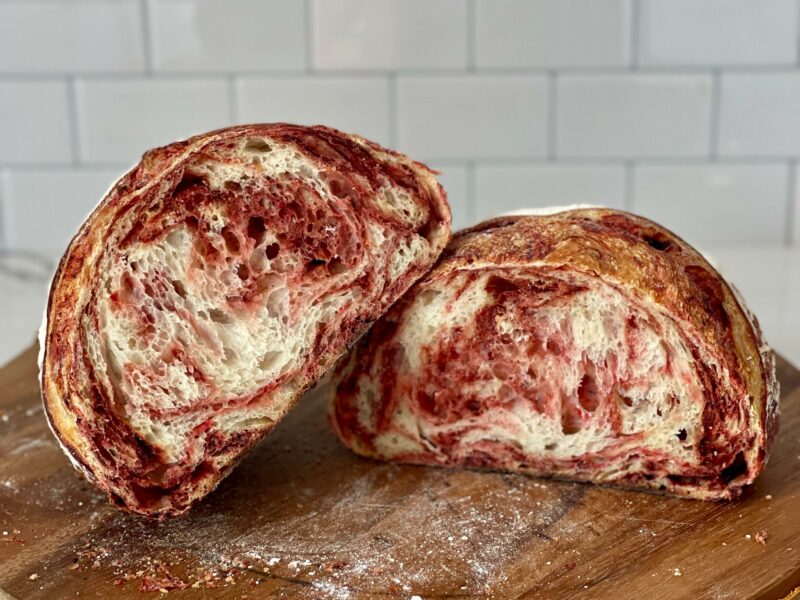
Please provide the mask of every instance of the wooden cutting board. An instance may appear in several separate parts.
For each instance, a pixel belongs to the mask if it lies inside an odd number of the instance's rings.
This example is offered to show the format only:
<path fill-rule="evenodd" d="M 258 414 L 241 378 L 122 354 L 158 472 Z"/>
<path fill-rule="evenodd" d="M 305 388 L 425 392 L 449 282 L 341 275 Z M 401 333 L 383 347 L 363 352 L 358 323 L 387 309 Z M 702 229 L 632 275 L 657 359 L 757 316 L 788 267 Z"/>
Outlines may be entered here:
<path fill-rule="evenodd" d="M 70 468 L 48 431 L 40 405 L 33 348 L 0 371 L 0 598 L 159 598 L 159 587 L 175 598 L 483 598 L 708 598 L 712 599 L 779 598 L 800 584 L 800 372 L 783 360 L 778 360 L 782 390 L 782 430 L 766 472 L 739 502 L 723 504 L 702 503 L 605 488 L 498 474 L 379 464 L 359 458 L 340 447 L 327 428 L 324 405 L 313 394 L 306 398 L 215 492 L 188 515 L 161 524 L 116 511 Z"/>

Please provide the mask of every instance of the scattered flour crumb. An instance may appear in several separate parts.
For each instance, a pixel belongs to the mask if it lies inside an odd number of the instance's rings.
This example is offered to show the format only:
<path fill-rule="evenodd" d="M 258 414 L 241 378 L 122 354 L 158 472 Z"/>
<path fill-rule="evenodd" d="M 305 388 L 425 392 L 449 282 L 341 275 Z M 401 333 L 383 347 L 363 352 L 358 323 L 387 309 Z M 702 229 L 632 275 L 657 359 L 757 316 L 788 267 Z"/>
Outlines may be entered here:
<path fill-rule="evenodd" d="M 682 573 L 680 569 L 679 568 L 675 568 L 673 571 L 673 575 L 677 577 L 682 576 Z"/>

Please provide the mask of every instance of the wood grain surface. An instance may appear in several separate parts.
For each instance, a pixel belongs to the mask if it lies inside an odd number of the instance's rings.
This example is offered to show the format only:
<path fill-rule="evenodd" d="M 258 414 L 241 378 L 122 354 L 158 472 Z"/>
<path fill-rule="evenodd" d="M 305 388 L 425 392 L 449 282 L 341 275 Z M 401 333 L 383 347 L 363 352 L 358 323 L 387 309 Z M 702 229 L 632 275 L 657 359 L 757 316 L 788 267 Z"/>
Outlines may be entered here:
<path fill-rule="evenodd" d="M 673 499 L 642 493 L 499 474 L 380 464 L 357 458 L 339 445 L 328 430 L 323 403 L 312 391 L 213 494 L 186 516 L 162 524 L 119 512 L 72 470 L 51 436 L 40 407 L 34 348 L 0 371 L 0 598 L 154 598 L 168 591 L 170 598 L 475 598 L 670 598 L 777 598 L 790 593 L 800 581 L 800 372 L 781 359 L 782 421 L 778 441 L 765 473 L 739 502 L 721 504 Z"/>

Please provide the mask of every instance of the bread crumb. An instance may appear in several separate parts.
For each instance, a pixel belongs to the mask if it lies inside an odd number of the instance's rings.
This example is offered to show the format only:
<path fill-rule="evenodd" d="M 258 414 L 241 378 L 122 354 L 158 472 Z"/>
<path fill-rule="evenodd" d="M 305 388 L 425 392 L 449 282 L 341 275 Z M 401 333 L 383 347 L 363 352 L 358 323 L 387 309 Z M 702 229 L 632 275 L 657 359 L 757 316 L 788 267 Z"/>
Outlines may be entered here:
<path fill-rule="evenodd" d="M 745 538 L 748 540 L 752 539 L 752 538 L 751 534 L 747 534 L 746 533 Z"/>
<path fill-rule="evenodd" d="M 768 535 L 766 531 L 762 529 L 758 531 L 755 535 L 755 539 L 758 543 L 762 545 L 766 545 L 766 540 L 768 536 Z"/>
<path fill-rule="evenodd" d="M 765 497 L 766 500 L 770 500 L 774 497 L 770 494 L 767 494 Z"/>
<path fill-rule="evenodd" d="M 38 577 L 39 577 L 37 573 L 34 573 L 29 576 L 29 580 L 33 580 L 31 581 L 38 579 Z"/>
<path fill-rule="evenodd" d="M 673 571 L 673 575 L 677 577 L 678 577 L 682 576 L 682 573 L 680 569 L 679 568 L 675 568 Z"/>

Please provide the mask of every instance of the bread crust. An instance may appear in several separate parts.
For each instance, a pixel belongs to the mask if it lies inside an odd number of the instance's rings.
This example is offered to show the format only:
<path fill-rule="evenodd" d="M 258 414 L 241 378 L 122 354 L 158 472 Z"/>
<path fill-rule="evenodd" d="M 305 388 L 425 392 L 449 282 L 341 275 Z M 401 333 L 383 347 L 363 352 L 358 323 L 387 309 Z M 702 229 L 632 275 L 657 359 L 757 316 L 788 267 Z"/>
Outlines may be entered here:
<path fill-rule="evenodd" d="M 161 516 L 180 514 L 214 488 L 250 447 L 257 443 L 354 340 L 431 265 L 449 239 L 450 214 L 444 191 L 426 166 L 360 137 L 321 126 L 308 127 L 279 123 L 244 125 L 217 130 L 146 152 L 139 164 L 118 180 L 77 232 L 60 261 L 51 286 L 41 334 L 40 378 L 45 411 L 49 424 L 74 466 L 109 495 L 117 505 L 142 514 Z M 378 215 L 370 185 L 378 177 L 409 189 L 414 202 L 429 216 L 424 230 L 417 233 L 429 240 L 429 251 L 404 270 L 376 301 L 363 307 L 361 316 L 350 323 L 335 346 L 336 352 L 306 358 L 312 363 L 300 371 L 289 399 L 267 425 L 240 432 L 209 460 L 211 473 L 194 474 L 192 481 L 149 503 L 146 491 L 140 498 L 133 494 L 126 473 L 114 472 L 114 459 L 101 447 L 106 443 L 116 451 L 130 453 L 136 461 L 149 461 L 156 450 L 127 426 L 124 413 L 103 375 L 96 373 L 86 347 L 93 341 L 86 334 L 102 328 L 90 309 L 95 294 L 102 260 L 134 236 L 146 238 L 149 232 L 141 224 L 161 207 L 194 162 L 220 152 L 234 152 L 243 139 L 261 137 L 290 148 L 351 187 L 358 186 L 362 193 L 344 189 L 358 219 L 363 214 Z M 91 439 L 87 411 L 107 423 L 106 433 L 115 431 L 125 438 L 122 451 L 114 446 L 119 440 Z M 166 209 L 165 228 L 172 225 Z M 387 227 L 402 227 L 389 219 Z"/>
<path fill-rule="evenodd" d="M 509 216 L 492 219 L 457 233 L 432 271 L 415 285 L 382 321 L 404 322 L 404 311 L 425 288 L 433 288 L 453 273 L 489 269 L 534 269 L 567 270 L 607 282 L 636 298 L 642 298 L 659 306 L 702 346 L 702 351 L 719 363 L 720 372 L 708 376 L 729 378 L 731 386 L 742 391 L 747 403 L 749 438 L 743 457 L 748 468 L 722 488 L 704 492 L 687 487 L 673 486 L 668 490 L 677 494 L 714 499 L 734 497 L 763 470 L 778 428 L 778 386 L 773 355 L 765 341 L 757 321 L 733 288 L 696 250 L 672 232 L 649 220 L 625 212 L 600 208 L 585 208 L 538 216 Z M 359 405 L 363 400 L 343 390 L 360 374 L 367 374 L 371 367 L 370 358 L 383 343 L 367 335 L 337 373 L 340 394 L 331 403 L 331 420 L 333 427 L 345 444 L 364 455 L 382 457 L 370 444 L 370 435 L 344 425 L 336 413 L 347 406 Z M 703 417 L 706 430 L 714 427 L 714 412 L 723 409 L 710 401 Z M 712 443 L 709 436 L 709 453 L 723 450 Z"/>

